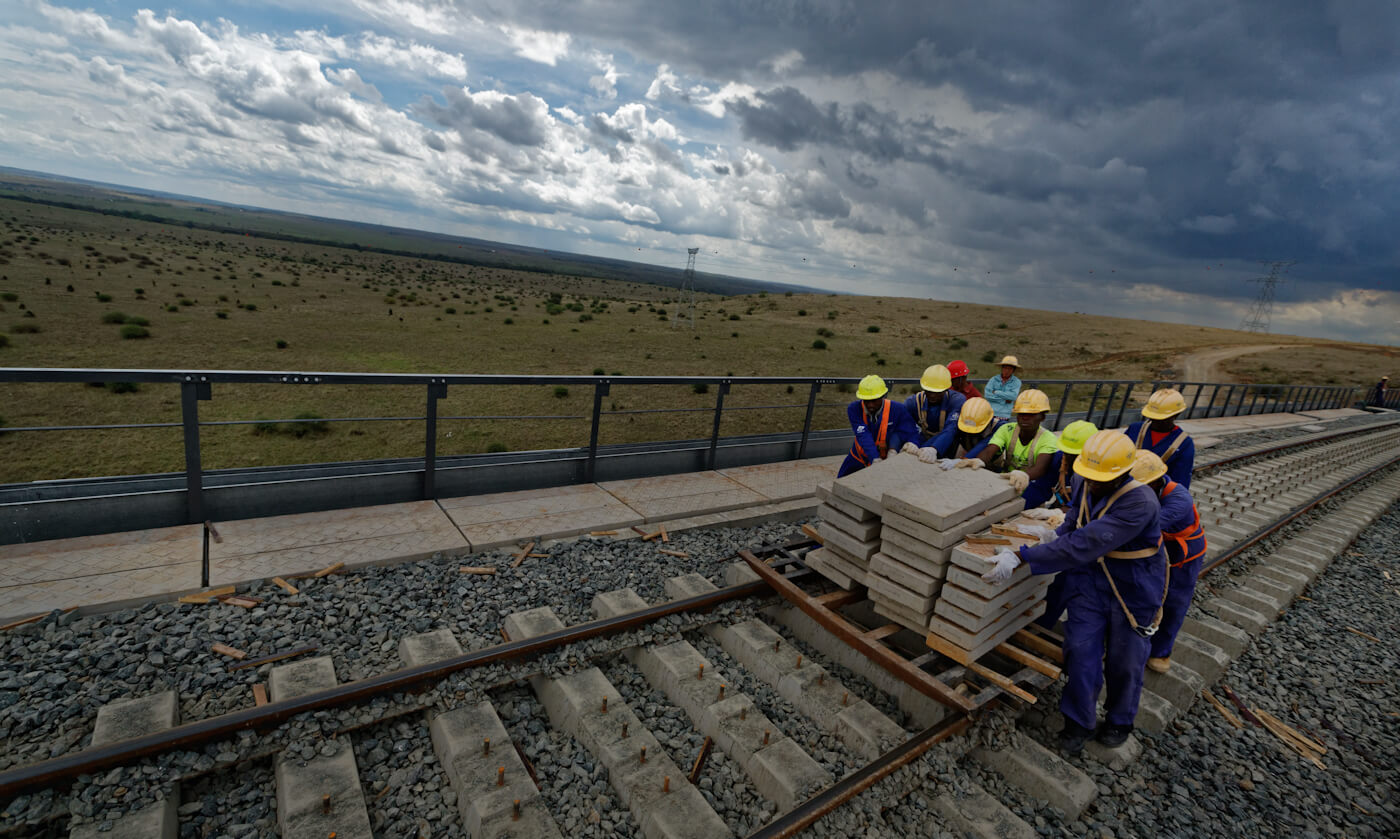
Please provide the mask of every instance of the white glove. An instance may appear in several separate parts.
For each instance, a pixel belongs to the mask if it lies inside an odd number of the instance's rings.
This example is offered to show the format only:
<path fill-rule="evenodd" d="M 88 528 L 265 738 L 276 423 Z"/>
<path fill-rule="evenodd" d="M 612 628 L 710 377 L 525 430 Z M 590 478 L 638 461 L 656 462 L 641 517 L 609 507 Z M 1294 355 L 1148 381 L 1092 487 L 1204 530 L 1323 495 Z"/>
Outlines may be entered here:
<path fill-rule="evenodd" d="M 1055 513 L 1049 509 L 1043 508 L 1034 508 L 1023 511 L 1022 515 L 1027 518 L 1040 521 L 1049 521 L 1054 517 Z"/>
<path fill-rule="evenodd" d="M 959 459 L 951 458 L 939 460 L 937 464 L 942 471 L 949 471 L 957 467 L 958 463 L 961 462 Z"/>
<path fill-rule="evenodd" d="M 1064 512 L 1056 510 L 1050 510 L 1050 517 L 1047 521 L 1047 525 L 1057 530 L 1064 522 L 1066 517 Z"/>
<path fill-rule="evenodd" d="M 982 575 L 981 579 L 986 582 L 997 584 L 1003 583 L 1009 579 L 1015 570 L 1021 563 L 1020 557 L 1015 553 L 1009 550 L 1002 550 L 993 559 L 994 564 L 992 568 Z"/>
<path fill-rule="evenodd" d="M 920 450 L 919 446 L 912 442 L 905 442 L 899 451 L 903 454 L 918 454 Z"/>
<path fill-rule="evenodd" d="M 925 447 L 917 450 L 917 454 L 920 461 L 926 464 L 936 464 L 939 460 L 936 448 L 930 447 Z"/>
<path fill-rule="evenodd" d="M 972 457 L 974 458 L 964 458 L 957 460 L 955 468 L 967 468 L 975 470 L 982 469 L 985 465 L 980 458 Z"/>
<path fill-rule="evenodd" d="M 1029 478 L 1026 472 L 1019 470 L 1016 470 L 1003 474 L 1002 477 L 1008 480 L 1014 490 L 1018 492 L 1024 492 L 1029 484 Z"/>
<path fill-rule="evenodd" d="M 1044 544 L 1053 541 L 1058 537 L 1055 529 L 1045 525 L 1032 524 L 1030 525 L 1021 525 L 1017 527 L 1020 532 L 1031 537 L 1037 538 L 1040 544 Z"/>

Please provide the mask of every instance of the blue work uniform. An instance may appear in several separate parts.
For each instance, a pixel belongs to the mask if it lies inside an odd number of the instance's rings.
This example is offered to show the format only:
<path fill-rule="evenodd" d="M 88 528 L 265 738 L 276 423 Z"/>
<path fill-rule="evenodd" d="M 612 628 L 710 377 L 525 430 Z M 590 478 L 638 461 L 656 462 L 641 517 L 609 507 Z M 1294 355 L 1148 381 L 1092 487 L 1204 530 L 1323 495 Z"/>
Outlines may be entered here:
<path fill-rule="evenodd" d="M 1063 452 L 1057 451 L 1053 455 L 1049 466 L 1044 474 L 1040 477 L 1030 481 L 1026 489 L 1022 494 L 1022 498 L 1025 503 L 1025 509 L 1030 509 L 1042 506 L 1054 496 L 1056 483 L 1060 475 L 1060 471 L 1064 456 Z"/>
<path fill-rule="evenodd" d="M 998 419 L 993 419 L 984 431 L 972 448 L 966 451 L 962 458 L 970 458 L 979 456 L 982 451 L 988 446 L 995 433 L 1006 420 Z M 956 456 L 956 448 L 950 454 L 950 456 Z M 955 433 L 955 441 L 957 436 Z"/>
<path fill-rule="evenodd" d="M 1207 546 L 1205 534 L 1193 499 L 1186 488 L 1169 480 L 1159 497 L 1161 507 L 1160 522 L 1168 563 L 1168 584 L 1161 625 L 1151 639 L 1151 657 L 1168 659 L 1191 602 Z"/>
<path fill-rule="evenodd" d="M 848 405 L 848 416 L 855 439 L 850 451 L 838 472 L 838 478 L 857 471 L 884 457 L 888 450 L 898 451 L 905 442 L 919 442 L 918 427 L 901 402 L 884 398 L 880 414 L 873 417 L 867 416 L 863 401 L 857 400 Z"/>
<path fill-rule="evenodd" d="M 966 397 L 954 390 L 943 391 L 941 400 L 936 404 L 930 403 L 927 392 L 921 391 L 907 398 L 904 403 L 906 410 L 914 420 L 920 433 L 919 443 L 920 447 L 932 447 L 936 449 L 940 458 L 951 456 L 950 448 L 955 444 L 958 419 Z"/>
<path fill-rule="evenodd" d="M 1057 539 L 1047 544 L 1023 546 L 1018 553 L 1035 574 L 1060 573 L 1064 579 L 1063 602 L 1067 612 L 1064 648 L 1066 681 L 1060 707 L 1066 718 L 1092 731 L 1097 725 L 1096 702 L 1101 687 L 1107 680 L 1106 723 L 1132 727 L 1137 712 L 1150 646 L 1149 639 L 1133 628 L 1152 626 L 1162 604 L 1166 564 L 1159 523 L 1160 505 L 1153 490 L 1137 482 L 1127 481 L 1110 496 L 1094 499 L 1085 481 L 1076 486 L 1072 514 L 1057 530 Z"/>
<path fill-rule="evenodd" d="M 1046 597 L 1047 608 L 1044 614 L 1036 619 L 1036 623 L 1048 629 L 1053 629 L 1064 613 L 1066 574 L 1057 574 L 1047 588 Z M 1056 470 L 1057 477 L 1053 494 L 1056 502 L 1055 506 L 1062 507 L 1068 516 L 1072 511 L 1070 504 L 1084 479 L 1077 474 L 1059 474 L 1064 463 L 1063 452 L 1060 452 L 1061 464 Z"/>
<path fill-rule="evenodd" d="M 1004 419 L 1009 418 L 1014 401 L 1019 394 L 1023 383 L 1017 376 L 1013 375 L 1004 382 L 999 374 L 990 379 L 984 389 L 984 398 L 992 405 L 994 416 Z"/>
<path fill-rule="evenodd" d="M 1176 425 L 1162 440 L 1154 445 L 1151 441 L 1150 423 L 1143 419 L 1128 426 L 1124 433 L 1133 440 L 1137 449 L 1146 449 L 1157 454 L 1168 467 L 1168 476 L 1170 480 L 1189 490 L 1194 463 L 1195 446 L 1188 432 Z"/>

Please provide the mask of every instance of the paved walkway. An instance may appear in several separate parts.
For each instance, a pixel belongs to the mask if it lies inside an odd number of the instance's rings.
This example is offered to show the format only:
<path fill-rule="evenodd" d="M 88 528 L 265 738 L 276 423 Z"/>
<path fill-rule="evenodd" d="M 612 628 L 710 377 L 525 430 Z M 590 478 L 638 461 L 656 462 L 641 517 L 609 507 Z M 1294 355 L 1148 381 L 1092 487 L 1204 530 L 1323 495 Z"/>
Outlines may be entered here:
<path fill-rule="evenodd" d="M 843 457 L 834 457 L 659 477 L 216 523 L 209 544 L 210 584 L 216 586 L 312 572 L 341 561 L 349 568 L 409 561 L 439 553 L 466 554 L 601 531 L 616 531 L 615 539 L 639 538 L 633 526 L 652 532 L 663 522 L 669 531 L 720 526 L 744 526 L 768 519 L 805 517 L 815 511 L 815 485 L 833 476 Z M 201 526 L 185 526 L 0 547 L 0 622 L 74 606 L 94 612 L 199 590 L 204 544 Z M 1338 419 L 1364 412 L 1345 410 L 1184 421 L 1203 448 L 1210 436 Z"/>

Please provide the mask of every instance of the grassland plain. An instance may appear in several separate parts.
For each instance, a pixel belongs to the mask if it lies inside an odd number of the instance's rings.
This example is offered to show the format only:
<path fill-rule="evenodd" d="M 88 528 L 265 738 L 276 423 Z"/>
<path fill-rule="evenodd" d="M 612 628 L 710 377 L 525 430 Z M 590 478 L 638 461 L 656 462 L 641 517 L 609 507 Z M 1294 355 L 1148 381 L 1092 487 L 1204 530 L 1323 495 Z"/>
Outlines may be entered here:
<path fill-rule="evenodd" d="M 776 292 L 734 296 L 698 295 L 695 330 L 676 327 L 680 310 L 674 289 L 638 283 L 466 265 L 194 229 L 0 199 L 0 366 L 578 375 L 915 376 L 928 364 L 962 357 L 985 380 L 1003 353 L 1017 353 L 1029 378 L 1150 378 L 1170 370 L 1177 356 L 1203 347 L 1259 343 L 1259 336 L 1234 331 L 954 302 Z M 542 387 L 453 388 L 440 407 L 438 450 L 443 455 L 586 444 L 591 388 Z M 421 455 L 421 421 L 218 425 L 201 430 L 206 469 Z M 0 482 L 180 470 L 183 461 L 178 428 L 114 431 L 13 431 L 0 435 Z M 425 398 L 422 387 L 220 385 L 200 408 L 202 421 L 420 416 Z M 150 384 L 135 388 L 0 384 L 0 415 L 7 426 L 178 422 L 177 387 Z M 620 385 L 607 398 L 602 443 L 708 436 L 716 391 L 699 388 Z M 780 386 L 735 387 L 725 406 L 791 405 L 780 410 L 726 412 L 723 434 L 769 431 L 800 426 L 807 394 Z M 1310 339 L 1270 336 L 1271 344 L 1304 344 L 1343 367 L 1357 350 Z M 841 428 L 848 395 L 829 390 L 816 427 Z M 480 419 L 501 416 L 550 417 L 536 420 Z M 655 408 L 679 409 L 673 413 L 628 413 Z M 1363 367 L 1354 383 L 1371 383 Z M 1298 380 L 1314 380 L 1301 364 Z"/>

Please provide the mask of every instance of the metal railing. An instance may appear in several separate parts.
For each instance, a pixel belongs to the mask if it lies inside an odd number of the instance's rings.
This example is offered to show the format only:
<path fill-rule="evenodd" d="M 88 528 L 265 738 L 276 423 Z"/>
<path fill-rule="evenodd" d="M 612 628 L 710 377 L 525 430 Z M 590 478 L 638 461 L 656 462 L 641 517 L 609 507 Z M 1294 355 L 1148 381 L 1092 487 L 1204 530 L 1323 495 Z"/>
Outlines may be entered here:
<path fill-rule="evenodd" d="M 844 407 L 853 397 L 858 378 L 790 377 L 455 375 L 250 371 L 35 368 L 0 368 L 0 383 L 120 383 L 167 384 L 180 389 L 181 422 L 45 425 L 0 428 L 3 433 L 181 428 L 183 445 L 184 519 L 192 524 L 206 520 L 201 428 L 268 423 L 387 422 L 422 423 L 422 456 L 394 462 L 419 474 L 417 498 L 438 498 L 438 422 L 448 420 L 511 420 L 547 422 L 588 420 L 587 445 L 563 452 L 580 466 L 570 474 L 576 483 L 594 482 L 601 453 L 648 444 L 653 452 L 684 445 L 697 453 L 700 468 L 715 469 L 721 445 L 736 439 L 721 437 L 725 417 L 752 411 L 804 410 L 803 425 L 769 437 L 784 444 L 750 455 L 749 462 L 807 458 L 814 438 L 822 438 L 822 451 L 829 454 L 845 424 L 827 429 L 813 427 L 817 409 Z M 1187 418 L 1345 407 L 1357 403 L 1360 388 L 1332 386 L 1252 385 L 1160 381 L 1025 379 L 1022 386 L 1041 388 L 1051 395 L 1054 413 L 1045 426 L 1055 431 L 1074 419 L 1088 418 L 1105 428 L 1119 426 L 1136 415 L 1130 408 L 1134 392 L 1143 401 L 1152 390 L 1165 385 L 1181 386 L 1189 401 Z M 200 420 L 198 403 L 212 400 L 214 384 L 261 384 L 285 387 L 405 385 L 422 389 L 425 411 L 419 416 L 361 416 L 276 420 Z M 496 388 L 508 386 L 591 388 L 592 396 L 590 413 L 439 416 L 438 407 L 450 388 Z M 600 427 L 605 416 L 665 414 L 711 414 L 708 439 L 599 444 Z M 715 393 L 709 407 L 661 407 L 604 410 L 604 401 L 615 386 L 684 387 L 695 393 Z M 788 404 L 726 405 L 726 399 L 735 388 L 777 385 L 807 391 L 805 400 Z M 852 394 L 837 401 L 818 401 L 825 388 Z M 890 378 L 892 388 L 917 387 L 917 378 Z"/>

